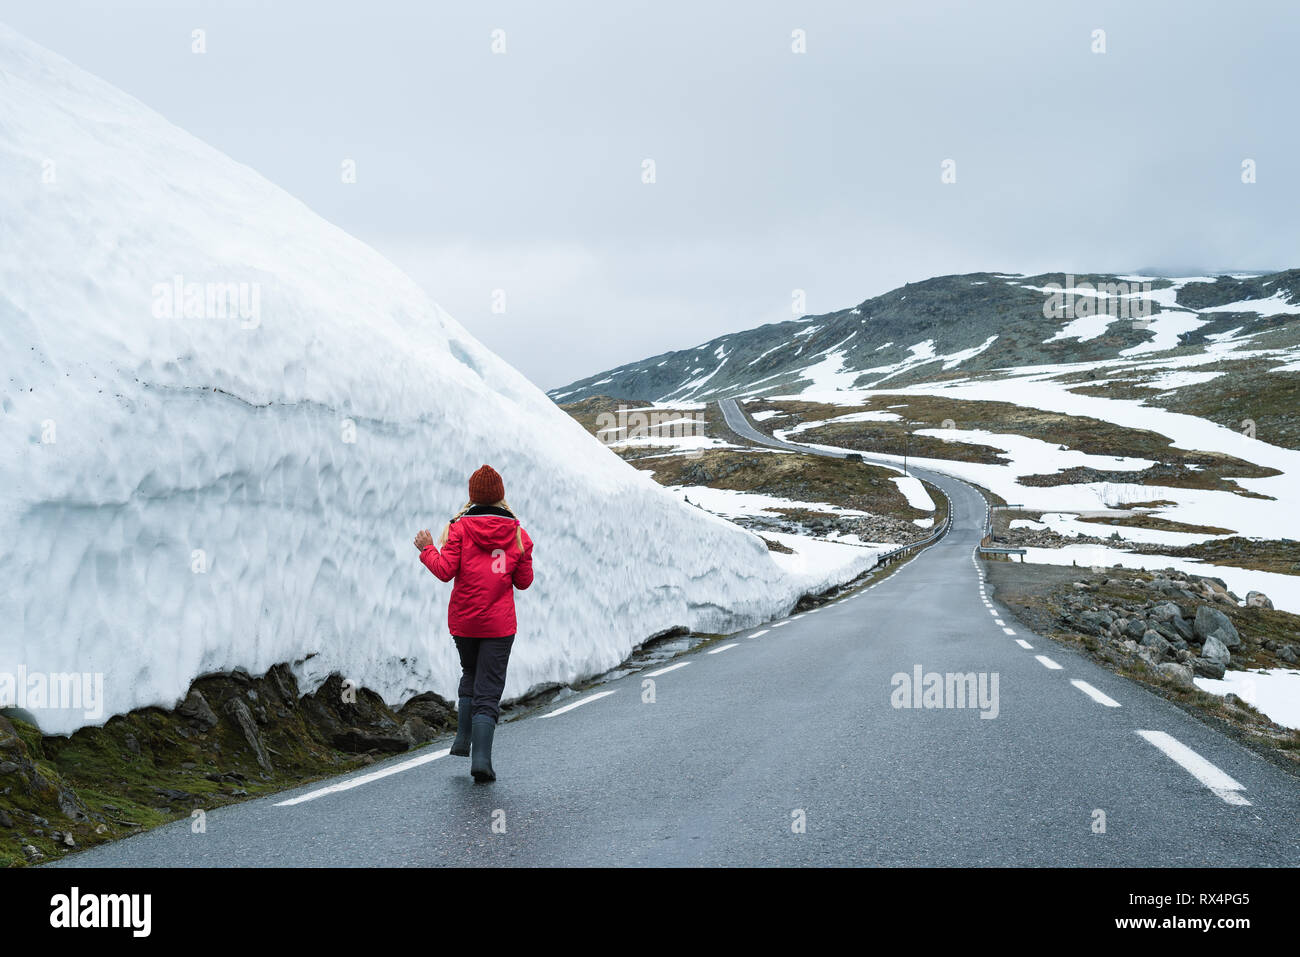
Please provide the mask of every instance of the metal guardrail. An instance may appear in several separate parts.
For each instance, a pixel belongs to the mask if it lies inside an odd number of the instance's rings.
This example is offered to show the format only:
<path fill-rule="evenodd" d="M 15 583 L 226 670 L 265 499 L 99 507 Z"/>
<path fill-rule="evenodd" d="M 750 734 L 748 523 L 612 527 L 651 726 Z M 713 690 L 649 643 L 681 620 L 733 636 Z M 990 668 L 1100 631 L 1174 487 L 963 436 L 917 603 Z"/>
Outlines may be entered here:
<path fill-rule="evenodd" d="M 1027 552 L 1025 548 L 1014 548 L 980 545 L 976 547 L 979 554 L 1015 554 L 1021 556 L 1022 563 Z M 992 509 L 997 508 L 1021 508 L 1021 505 L 1002 504 L 998 505 L 990 503 L 988 507 L 984 537 L 990 538 L 992 534 Z"/>
<path fill-rule="evenodd" d="M 887 552 L 881 553 L 877 558 L 877 566 L 891 562 L 912 550 L 925 547 L 943 537 L 951 529 L 952 515 L 951 501 L 947 493 L 937 486 L 933 486 L 945 500 L 945 517 L 943 523 L 926 538 L 900 546 Z"/>

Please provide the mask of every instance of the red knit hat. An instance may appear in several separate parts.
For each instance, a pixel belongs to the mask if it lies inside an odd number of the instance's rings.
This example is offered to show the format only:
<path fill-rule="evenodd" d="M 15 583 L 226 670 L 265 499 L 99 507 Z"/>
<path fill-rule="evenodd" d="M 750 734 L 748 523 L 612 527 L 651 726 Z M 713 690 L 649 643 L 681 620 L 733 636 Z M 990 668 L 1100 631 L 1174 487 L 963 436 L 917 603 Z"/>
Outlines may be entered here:
<path fill-rule="evenodd" d="M 485 464 L 471 475 L 468 485 L 470 501 L 475 504 L 492 504 L 505 498 L 502 477 L 489 466 Z"/>

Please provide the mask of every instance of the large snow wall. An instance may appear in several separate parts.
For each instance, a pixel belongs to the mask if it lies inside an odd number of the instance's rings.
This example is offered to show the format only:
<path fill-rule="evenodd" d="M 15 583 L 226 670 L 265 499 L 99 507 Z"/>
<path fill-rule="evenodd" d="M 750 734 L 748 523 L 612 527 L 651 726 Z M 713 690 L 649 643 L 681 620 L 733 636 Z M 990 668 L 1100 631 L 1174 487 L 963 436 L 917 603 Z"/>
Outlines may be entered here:
<path fill-rule="evenodd" d="M 467 474 L 486 461 L 503 473 L 510 502 L 536 541 L 534 587 L 516 595 L 521 623 L 505 694 L 606 671 L 646 637 L 677 626 L 712 632 L 744 627 L 787 611 L 801 592 L 833 583 L 782 574 L 757 537 L 679 502 L 595 441 L 525 378 L 481 345 L 392 264 L 254 172 L 187 134 L 129 96 L 0 25 L 0 627 L 0 675 L 79 673 L 103 676 L 102 716 L 75 709 L 32 711 L 47 733 L 65 733 L 142 705 L 173 706 L 196 675 L 239 667 L 256 674 L 281 661 L 292 662 L 307 691 L 335 670 L 397 703 L 425 689 L 454 697 L 458 666 L 444 617 L 450 589 L 422 568 L 410 539 L 418 528 L 438 529 L 465 500 Z M 833 573 L 846 580 L 871 562 L 864 560 Z"/>

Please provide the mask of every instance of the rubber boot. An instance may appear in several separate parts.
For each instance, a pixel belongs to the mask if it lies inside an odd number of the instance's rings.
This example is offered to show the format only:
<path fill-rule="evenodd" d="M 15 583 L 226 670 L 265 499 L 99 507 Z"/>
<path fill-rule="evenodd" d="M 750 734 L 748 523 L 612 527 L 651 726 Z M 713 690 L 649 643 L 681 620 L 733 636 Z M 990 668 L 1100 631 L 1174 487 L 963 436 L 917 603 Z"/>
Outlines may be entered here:
<path fill-rule="evenodd" d="M 458 701 L 458 728 L 456 737 L 450 748 L 450 754 L 456 756 L 470 756 L 471 746 L 472 698 L 462 696 Z"/>
<path fill-rule="evenodd" d="M 490 782 L 495 780 L 495 774 L 492 767 L 491 758 L 492 745 L 496 722 L 493 718 L 487 715 L 476 715 L 472 718 L 471 773 L 477 783 Z"/>

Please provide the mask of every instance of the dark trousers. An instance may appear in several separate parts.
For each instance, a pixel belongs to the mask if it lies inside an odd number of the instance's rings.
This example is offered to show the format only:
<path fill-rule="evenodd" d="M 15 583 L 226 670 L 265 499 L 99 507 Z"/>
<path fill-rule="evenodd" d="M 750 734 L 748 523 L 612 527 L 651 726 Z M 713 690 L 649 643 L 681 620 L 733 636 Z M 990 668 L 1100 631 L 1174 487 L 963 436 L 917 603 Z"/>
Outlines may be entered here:
<path fill-rule="evenodd" d="M 486 715 L 497 721 L 500 711 L 500 702 L 504 688 L 510 652 L 515 635 L 496 638 L 453 637 L 459 654 L 462 670 L 458 692 L 459 698 L 472 698 L 472 716 Z"/>

